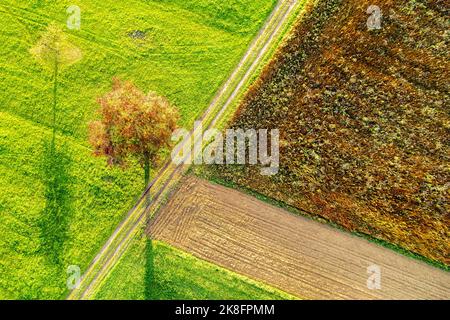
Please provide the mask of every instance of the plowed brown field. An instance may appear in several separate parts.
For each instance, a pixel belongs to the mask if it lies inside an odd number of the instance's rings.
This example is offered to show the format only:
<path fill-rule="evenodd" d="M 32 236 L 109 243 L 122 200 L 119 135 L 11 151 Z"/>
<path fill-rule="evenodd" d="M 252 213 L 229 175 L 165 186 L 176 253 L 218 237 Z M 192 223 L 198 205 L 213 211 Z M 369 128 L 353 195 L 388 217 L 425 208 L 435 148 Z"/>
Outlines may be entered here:
<path fill-rule="evenodd" d="M 267 204 L 240 192 L 190 177 L 186 180 L 148 228 L 148 232 L 152 237 L 166 242 L 192 253 L 196 256 L 255 279 L 266 283 L 302 298 L 317 299 L 450 299 L 450 273 L 435 268 L 331 227 L 303 217 L 293 215 L 284 210 Z M 373 264 L 381 267 L 381 290 L 371 290 L 367 289 L 367 268 Z"/>

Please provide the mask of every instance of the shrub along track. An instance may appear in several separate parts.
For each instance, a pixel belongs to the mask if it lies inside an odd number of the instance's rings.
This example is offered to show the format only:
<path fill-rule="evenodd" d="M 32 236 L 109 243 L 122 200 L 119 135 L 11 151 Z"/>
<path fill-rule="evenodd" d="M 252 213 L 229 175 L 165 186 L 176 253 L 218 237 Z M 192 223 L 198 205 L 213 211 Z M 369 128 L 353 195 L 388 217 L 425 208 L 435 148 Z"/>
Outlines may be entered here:
<path fill-rule="evenodd" d="M 149 226 L 147 232 L 154 238 L 167 242 L 200 258 L 266 283 L 299 297 L 311 299 L 450 299 L 450 273 L 446 272 L 374 244 L 362 238 L 356 237 L 315 221 L 295 215 L 232 189 L 206 182 L 197 178 L 189 177 L 155 219 Z M 377 264 L 381 269 L 381 290 L 371 290 L 367 288 L 368 273 L 367 268 Z"/>
<path fill-rule="evenodd" d="M 117 228 L 91 263 L 81 279 L 79 287 L 71 291 L 67 299 L 88 299 L 93 296 L 96 290 L 124 253 L 133 237 L 143 228 L 150 217 L 158 210 L 165 199 L 187 170 L 189 166 L 173 164 L 169 159 L 135 205 Z M 219 91 L 201 118 L 202 123 L 205 130 L 216 124 L 225 113 L 226 109 L 230 107 L 250 76 L 255 72 L 263 61 L 264 56 L 271 51 L 281 38 L 288 27 L 293 15 L 299 12 L 308 0 L 286 0 L 279 2 L 263 27 L 232 74 Z M 191 137 L 196 137 L 198 133 L 191 131 Z M 183 149 L 181 144 L 178 151 Z"/>

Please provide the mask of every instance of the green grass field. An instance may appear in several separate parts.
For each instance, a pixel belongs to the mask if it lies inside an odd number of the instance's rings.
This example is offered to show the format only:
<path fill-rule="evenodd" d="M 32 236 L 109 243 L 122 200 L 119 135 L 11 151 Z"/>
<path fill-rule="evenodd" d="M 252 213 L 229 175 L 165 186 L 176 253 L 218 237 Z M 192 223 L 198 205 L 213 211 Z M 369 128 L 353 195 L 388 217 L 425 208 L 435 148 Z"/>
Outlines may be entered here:
<path fill-rule="evenodd" d="M 101 1 L 34 1 L 12 0 L 8 6 L 0 4 L 0 41 L 0 73 L 3 85 L 0 103 L 0 299 L 57 299 L 66 296 L 66 268 L 70 265 L 79 265 L 83 271 L 133 203 L 142 190 L 142 174 L 139 167 L 131 166 L 124 171 L 106 167 L 105 160 L 92 157 L 87 140 L 87 123 L 95 118 L 96 98 L 110 89 L 112 76 L 134 81 L 143 91 L 152 90 L 168 97 L 180 109 L 182 126 L 189 126 L 206 107 L 214 94 L 235 66 L 275 4 L 275 0 L 257 0 L 221 1 L 211 0 L 185 1 L 179 0 L 141 1 L 133 0 L 126 3 L 109 0 Z M 64 28 L 68 15 L 65 8 L 75 4 L 81 8 L 81 30 L 66 30 L 71 42 L 81 49 L 84 58 L 61 74 L 58 101 L 57 126 L 57 145 L 64 145 L 69 161 L 65 173 L 68 177 L 67 186 L 70 196 L 65 199 L 69 221 L 61 265 L 50 264 L 41 250 L 43 212 L 45 208 L 45 181 L 42 165 L 46 158 L 44 143 L 51 138 L 52 108 L 52 77 L 39 66 L 29 52 L 51 21 Z M 129 35 L 135 31 L 145 32 L 145 39 L 134 39 Z M 191 293 L 193 297 L 201 297 L 204 293 L 199 285 L 198 293 Z"/>
<path fill-rule="evenodd" d="M 220 299 L 252 299 L 259 300 L 294 299 L 294 297 L 265 285 L 231 272 L 215 265 L 199 259 L 161 242 L 147 240 L 144 236 L 133 241 L 130 247 L 96 293 L 95 299 L 112 299 L 116 300 L 127 299 L 137 300 L 182 299 L 192 300 L 203 299 L 215 300 Z"/>

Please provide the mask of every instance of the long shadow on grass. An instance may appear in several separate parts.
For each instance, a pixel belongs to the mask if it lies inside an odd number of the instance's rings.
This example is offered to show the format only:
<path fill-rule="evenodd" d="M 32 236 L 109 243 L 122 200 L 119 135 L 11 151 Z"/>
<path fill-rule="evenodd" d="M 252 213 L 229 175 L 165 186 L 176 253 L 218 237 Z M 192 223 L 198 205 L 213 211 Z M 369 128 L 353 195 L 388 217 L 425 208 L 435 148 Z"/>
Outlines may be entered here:
<path fill-rule="evenodd" d="M 203 284 L 199 284 L 185 275 L 190 272 L 196 272 L 184 264 L 189 263 L 183 257 L 179 256 L 175 252 L 151 239 L 147 239 L 146 243 L 146 247 L 145 286 L 145 300 L 183 300 L 192 298 L 192 292 L 200 293 L 203 289 Z"/>
<path fill-rule="evenodd" d="M 145 296 L 145 300 L 156 300 L 155 293 L 156 289 L 154 264 L 155 254 L 154 255 L 153 241 L 150 237 L 146 240 L 145 255 L 145 280 L 144 278 L 145 285 L 144 292 Z"/>
<path fill-rule="evenodd" d="M 67 237 L 68 225 L 72 212 L 72 198 L 70 192 L 70 177 L 69 172 L 72 162 L 68 152 L 67 147 L 63 145 L 56 147 L 54 142 L 44 142 L 44 150 L 41 161 L 41 168 L 42 180 L 45 187 L 44 195 L 46 201 L 39 224 L 40 232 L 40 246 L 41 252 L 47 259 L 48 263 L 62 268 L 62 258 Z"/>
<path fill-rule="evenodd" d="M 164 274 L 164 270 L 162 268 L 170 267 L 168 263 L 165 261 L 166 257 L 166 252 L 159 247 L 152 239 L 148 238 L 146 241 L 146 249 L 145 253 L 146 257 L 145 272 L 145 294 L 144 296 L 145 300 L 162 300 L 181 299 L 171 279 L 165 279 Z"/>

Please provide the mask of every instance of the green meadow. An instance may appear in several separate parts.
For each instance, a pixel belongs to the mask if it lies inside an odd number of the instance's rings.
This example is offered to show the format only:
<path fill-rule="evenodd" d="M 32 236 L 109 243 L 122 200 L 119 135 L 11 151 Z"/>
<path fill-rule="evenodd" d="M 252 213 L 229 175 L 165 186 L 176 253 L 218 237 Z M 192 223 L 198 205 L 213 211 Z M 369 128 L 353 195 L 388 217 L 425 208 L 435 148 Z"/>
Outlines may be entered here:
<path fill-rule="evenodd" d="M 197 258 L 166 244 L 141 237 L 133 241 L 130 247 L 103 283 L 95 295 L 95 299 L 132 300 L 168 300 L 172 299 L 183 300 L 240 300 L 244 299 L 261 300 L 294 299 L 294 297 L 280 291 Z"/>
<path fill-rule="evenodd" d="M 93 157 L 87 139 L 87 126 L 96 116 L 96 99 L 111 88 L 111 79 L 116 76 L 132 81 L 144 91 L 151 90 L 165 96 L 178 107 L 181 115 L 180 126 L 190 126 L 208 105 L 215 93 L 236 65 L 275 4 L 275 0 L 146 0 L 115 1 L 73 0 L 11 0 L 0 5 L 0 77 L 2 85 L 0 102 L 0 299 L 62 299 L 68 292 L 66 285 L 68 265 L 78 265 L 83 272 L 142 191 L 143 183 L 142 172 L 138 165 L 131 165 L 125 170 L 107 167 L 104 159 Z M 71 43 L 82 51 L 82 59 L 62 72 L 59 77 L 58 100 L 56 120 L 56 143 L 58 151 L 63 155 L 58 165 L 48 161 L 48 149 L 46 145 L 52 136 L 52 75 L 41 67 L 29 52 L 52 21 L 65 29 Z M 49 166 L 54 166 L 64 178 L 64 197 L 61 204 L 66 212 L 64 234 L 59 263 L 51 261 L 43 248 L 46 226 L 46 186 L 50 183 L 46 173 Z M 209 296 L 215 286 L 221 284 L 211 272 L 211 285 L 203 264 L 190 257 L 186 257 L 188 265 L 177 279 L 184 281 L 192 273 L 190 289 L 182 286 L 166 293 L 161 292 L 149 298 L 169 298 L 174 297 L 197 298 Z M 242 284 L 226 288 L 228 293 L 219 298 L 233 297 L 240 298 L 267 297 L 252 285 Z M 183 254 L 161 245 L 155 251 L 163 264 L 183 265 Z M 81 9 L 81 30 L 70 30 L 65 27 L 68 16 L 66 10 L 69 5 L 78 5 Z M 142 297 L 142 292 L 127 291 L 125 297 Z M 98 296 L 103 298 L 114 297 L 114 292 L 106 290 Z M 162 289 L 169 274 L 164 272 L 159 277 Z"/>

